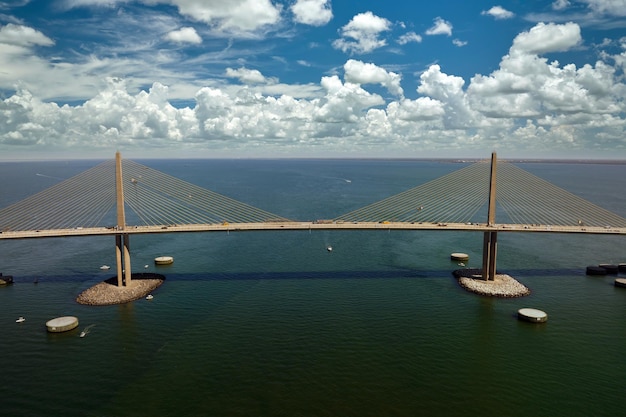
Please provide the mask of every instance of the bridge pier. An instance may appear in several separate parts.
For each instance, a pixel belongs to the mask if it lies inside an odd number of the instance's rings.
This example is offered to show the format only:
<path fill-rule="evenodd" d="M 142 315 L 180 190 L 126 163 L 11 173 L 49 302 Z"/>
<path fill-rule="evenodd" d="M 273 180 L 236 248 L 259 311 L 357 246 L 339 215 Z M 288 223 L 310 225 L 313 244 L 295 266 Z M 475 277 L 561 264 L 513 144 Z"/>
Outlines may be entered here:
<path fill-rule="evenodd" d="M 131 272 L 131 265 L 129 241 L 129 234 L 116 234 L 116 258 L 117 280 L 118 287 L 127 286 L 130 284 L 132 275 Z"/>
<path fill-rule="evenodd" d="M 129 234 L 123 232 L 125 228 L 125 224 L 124 197 L 122 172 L 121 155 L 118 150 L 116 153 L 116 191 L 117 213 L 117 228 L 121 233 L 116 234 L 116 255 L 117 277 L 117 283 L 118 287 L 131 285 L 131 276 L 132 278 L 129 239 Z"/>
<path fill-rule="evenodd" d="M 491 231 L 489 232 L 484 232 L 483 251 L 483 261 L 482 263 L 483 279 L 488 280 L 495 280 L 496 270 L 497 239 L 497 231 Z"/>
<path fill-rule="evenodd" d="M 483 251 L 482 274 L 484 280 L 495 280 L 496 270 L 497 236 L 497 232 L 495 231 L 484 232 Z M 488 223 L 488 226 L 495 226 L 496 197 L 496 171 L 497 157 L 495 152 L 492 153 L 491 164 L 489 192 Z"/>

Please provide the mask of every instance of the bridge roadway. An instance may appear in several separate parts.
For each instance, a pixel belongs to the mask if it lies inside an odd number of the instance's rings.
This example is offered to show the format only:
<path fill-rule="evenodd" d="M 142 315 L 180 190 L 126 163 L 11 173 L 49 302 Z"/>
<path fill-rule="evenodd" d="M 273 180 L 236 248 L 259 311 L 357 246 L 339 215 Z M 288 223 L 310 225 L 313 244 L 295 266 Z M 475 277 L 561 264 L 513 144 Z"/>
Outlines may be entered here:
<path fill-rule="evenodd" d="M 294 221 L 274 221 L 270 222 L 193 224 L 174 225 L 128 226 L 123 230 L 115 227 L 100 227 L 20 231 L 0 231 L 0 239 L 18 239 L 52 237 L 85 236 L 127 234 L 206 232 L 266 231 L 287 230 L 435 230 L 486 232 L 490 231 L 564 233 L 601 234 L 609 234 L 626 235 L 626 228 L 585 226 L 498 224 L 490 226 L 484 223 L 447 223 L 425 222 L 353 222 L 331 221 L 298 222 Z"/>

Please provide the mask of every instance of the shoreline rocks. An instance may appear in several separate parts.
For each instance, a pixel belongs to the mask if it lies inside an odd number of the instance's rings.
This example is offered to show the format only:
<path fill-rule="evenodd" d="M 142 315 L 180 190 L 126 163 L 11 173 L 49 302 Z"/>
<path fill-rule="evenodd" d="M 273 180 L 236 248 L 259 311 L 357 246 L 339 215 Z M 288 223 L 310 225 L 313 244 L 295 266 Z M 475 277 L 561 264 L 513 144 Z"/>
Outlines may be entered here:
<path fill-rule="evenodd" d="M 481 295 L 486 296 L 509 298 L 526 296 L 530 294 L 530 290 L 522 284 L 509 275 L 496 273 L 494 281 L 486 281 L 482 279 L 482 269 L 472 269 L 468 268 L 452 271 L 461 286 L 468 291 Z"/>
<path fill-rule="evenodd" d="M 117 277 L 110 278 L 91 287 L 84 291 L 76 298 L 76 302 L 80 304 L 98 306 L 121 304 L 143 298 L 161 285 L 165 281 L 165 276 L 153 273 L 133 273 L 131 277 L 131 285 L 127 287 L 117 287 Z"/>

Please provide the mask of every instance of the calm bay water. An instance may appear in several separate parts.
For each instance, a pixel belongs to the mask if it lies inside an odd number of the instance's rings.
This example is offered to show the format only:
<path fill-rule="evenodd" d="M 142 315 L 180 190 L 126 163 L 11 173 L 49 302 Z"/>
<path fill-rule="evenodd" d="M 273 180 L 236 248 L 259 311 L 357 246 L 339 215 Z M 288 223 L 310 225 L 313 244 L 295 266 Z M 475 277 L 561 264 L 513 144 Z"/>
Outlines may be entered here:
<path fill-rule="evenodd" d="M 499 233 L 498 269 L 517 278 L 532 290 L 531 296 L 514 299 L 486 299 L 462 290 L 450 273 L 458 266 L 449 259 L 450 252 L 470 253 L 469 266 L 480 266 L 483 234 L 466 232 L 344 231 L 203 233 L 131 236 L 133 270 L 162 272 L 168 278 L 152 299 L 118 306 L 90 307 L 74 303 L 79 292 L 112 275 L 99 270 L 100 264 L 114 265 L 114 238 L 93 237 L 0 241 L 0 271 L 15 276 L 16 284 L 0 289 L 0 349 L 2 356 L 0 416 L 461 416 L 613 416 L 623 414 L 626 374 L 626 290 L 613 287 L 614 276 L 586 277 L 586 265 L 626 262 L 625 237 Z M 177 177 L 282 216 L 299 220 L 332 218 L 456 170 L 466 165 L 433 161 L 260 160 L 162 161 L 138 161 Z M 626 165 L 533 163 L 517 165 L 622 216 L 626 216 Z M 4 207 L 97 164 L 89 161 L 0 163 L 0 207 Z M 64 334 L 47 334 L 44 322 L 64 314 L 80 317 L 80 329 Z M 524 306 L 546 310 L 550 320 L 541 326 L 517 321 L 515 312 Z M 156 269 L 151 260 L 160 255 L 174 255 L 174 265 Z M 91 324 L 87 337 L 78 338 L 80 330 Z M 28 319 L 20 325 L 14 322 L 19 315 Z"/>

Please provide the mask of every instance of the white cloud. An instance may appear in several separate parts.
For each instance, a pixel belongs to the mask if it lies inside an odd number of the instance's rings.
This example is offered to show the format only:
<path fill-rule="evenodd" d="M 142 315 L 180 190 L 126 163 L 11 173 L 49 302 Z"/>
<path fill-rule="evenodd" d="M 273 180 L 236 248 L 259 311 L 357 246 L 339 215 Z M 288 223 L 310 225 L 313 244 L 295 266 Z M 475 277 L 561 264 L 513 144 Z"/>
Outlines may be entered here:
<path fill-rule="evenodd" d="M 239 81 L 245 84 L 257 84 L 274 83 L 277 81 L 274 79 L 269 79 L 264 76 L 261 72 L 255 69 L 248 69 L 243 67 L 238 69 L 226 68 L 226 77 L 239 79 Z"/>
<path fill-rule="evenodd" d="M 281 7 L 275 5 L 269 0 L 230 0 L 226 1 L 220 0 L 160 0 L 164 3 L 170 3 L 178 7 L 179 12 L 183 15 L 198 21 L 207 23 L 222 32 L 232 33 L 251 32 L 262 28 L 267 25 L 273 25 L 279 23 Z M 149 1 L 143 0 L 149 4 Z"/>
<path fill-rule="evenodd" d="M 514 13 L 498 5 L 499 6 L 494 6 L 488 10 L 481 12 L 481 15 L 488 15 L 493 17 L 498 20 L 505 19 L 509 19 L 513 17 L 514 17 Z"/>
<path fill-rule="evenodd" d="M 444 104 L 438 100 L 433 99 L 429 97 L 420 97 L 415 100 L 405 99 L 395 102 L 390 103 L 387 109 L 387 113 L 390 119 L 397 119 L 405 121 L 419 121 L 440 119 L 445 113 Z"/>
<path fill-rule="evenodd" d="M 444 35 L 451 36 L 453 27 L 451 23 L 445 20 L 440 17 L 434 18 L 434 25 L 426 31 L 426 35 Z"/>
<path fill-rule="evenodd" d="M 490 117 L 499 118 L 532 118 L 543 124 L 551 123 L 557 114 L 561 123 L 580 124 L 618 114 L 624 111 L 623 99 L 626 95 L 626 87 L 617 80 L 615 69 L 602 62 L 597 62 L 594 67 L 588 64 L 578 69 L 573 63 L 560 67 L 557 62 L 548 63 L 546 59 L 539 57 L 538 53 L 562 50 L 577 44 L 579 40 L 579 30 L 574 24 L 554 25 L 538 24 L 528 32 L 524 32 L 516 37 L 511 48 L 511 53 L 502 59 L 499 69 L 488 76 L 478 75 L 472 78 L 468 93 L 473 108 Z M 539 41 L 540 47 L 534 46 Z"/>
<path fill-rule="evenodd" d="M 55 44 L 55 42 L 40 32 L 30 27 L 10 23 L 0 28 L 0 44 L 5 44 L 26 47 L 37 45 L 40 46 L 51 46 Z"/>
<path fill-rule="evenodd" d="M 582 2 L 587 4 L 588 6 L 594 13 L 601 14 L 617 16 L 626 16 L 626 0 L 581 0 Z"/>
<path fill-rule="evenodd" d="M 187 43 L 198 44 L 202 43 L 202 39 L 193 27 L 183 27 L 181 29 L 169 32 L 165 36 L 166 39 L 177 43 Z"/>
<path fill-rule="evenodd" d="M 623 80 L 626 53 L 604 54 L 604 61 L 579 66 L 550 62 L 542 55 L 575 47 L 581 43 L 580 28 L 570 23 L 559 25 L 541 23 L 517 36 L 496 70 L 489 74 L 478 74 L 470 80 L 445 72 L 443 66 L 431 65 L 419 76 L 416 99 L 405 98 L 402 87 L 403 75 L 374 64 L 351 59 L 344 63 L 344 80 L 337 75 L 322 78 L 317 84 L 281 84 L 257 70 L 247 68 L 233 59 L 227 69 L 197 82 L 194 72 L 187 74 L 148 70 L 154 63 L 94 56 L 82 63 L 50 62 L 33 55 L 33 41 L 25 45 L 0 45 L 0 81 L 5 89 L 14 88 L 15 79 L 9 80 L 4 73 L 19 74 L 25 80 L 12 95 L 6 93 L 0 101 L 0 155 L 6 157 L 16 150 L 42 151 L 48 149 L 83 151 L 93 156 L 110 156 L 115 149 L 144 156 L 147 149 L 156 148 L 155 156 L 181 151 L 187 155 L 206 156 L 228 151 L 232 155 L 254 155 L 261 151 L 270 156 L 294 150 L 290 155 L 338 154 L 359 151 L 367 154 L 403 156 L 410 153 L 445 150 L 446 154 L 468 155 L 505 147 L 511 153 L 531 147 L 543 153 L 595 148 L 611 152 L 626 150 L 626 85 Z M 86 93 L 86 85 L 97 91 L 78 104 L 59 105 L 44 97 L 44 92 L 57 99 L 68 93 L 65 84 Z M 134 72 L 124 80 L 109 78 L 106 87 L 99 80 L 105 74 L 130 67 Z M 372 84 L 386 88 L 390 93 L 386 98 L 367 90 Z M 149 76 L 172 81 L 168 87 L 165 82 L 148 82 Z M 172 102 L 184 98 L 186 106 L 173 107 Z M 177 56 L 159 58 L 166 64 L 173 62 Z M 245 85 L 228 83 L 224 78 L 235 78 Z M 147 90 L 138 90 L 137 85 L 153 85 Z M 215 55 L 222 59 L 228 50 Z"/>
<path fill-rule="evenodd" d="M 460 47 L 466 46 L 468 43 L 467 41 L 463 41 L 459 39 L 455 39 L 452 41 L 455 46 Z"/>
<path fill-rule="evenodd" d="M 527 32 L 520 33 L 514 40 L 510 52 L 512 54 L 518 53 L 543 54 L 551 52 L 559 52 L 566 51 L 581 43 L 582 39 L 579 25 L 570 22 L 562 25 L 551 23 L 547 24 L 543 23 L 539 23 Z"/>
<path fill-rule="evenodd" d="M 404 45 L 411 42 L 420 43 L 422 42 L 422 37 L 414 32 L 412 32 L 412 31 L 402 35 L 398 38 L 397 43 Z"/>
<path fill-rule="evenodd" d="M 556 11 L 564 10 L 570 6 L 570 2 L 567 0 L 555 0 L 552 4 L 553 11 L 554 10 L 558 10 Z"/>
<path fill-rule="evenodd" d="M 326 24 L 331 20 L 333 16 L 330 0 L 297 0 L 291 7 L 292 12 L 294 13 L 295 21 L 299 23 L 315 26 L 321 26 Z"/>
<path fill-rule="evenodd" d="M 142 3 L 149 6 L 156 4 L 167 4 L 177 7 L 180 14 L 196 21 L 205 23 L 211 26 L 216 32 L 231 36 L 238 36 L 245 37 L 266 26 L 278 24 L 280 20 L 281 6 L 275 5 L 269 0 L 139 0 Z M 130 0 L 65 0 L 65 5 L 69 8 L 89 6 L 111 7 Z"/>
<path fill-rule="evenodd" d="M 386 88 L 392 94 L 398 96 L 403 96 L 403 90 L 400 84 L 401 80 L 401 75 L 392 72 L 388 72 L 382 68 L 370 63 L 365 63 L 351 59 L 344 64 L 345 76 L 345 81 L 358 84 L 379 84 Z"/>
<path fill-rule="evenodd" d="M 390 30 L 391 22 L 384 18 L 378 17 L 369 11 L 354 16 L 350 22 L 341 28 L 341 32 L 342 38 L 338 39 L 333 42 L 334 47 L 345 52 L 368 53 L 376 49 L 386 45 L 386 41 L 379 38 L 380 34 Z"/>
<path fill-rule="evenodd" d="M 472 109 L 463 88 L 465 81 L 460 77 L 443 73 L 439 65 L 431 65 L 420 77 L 420 84 L 417 90 L 422 95 L 438 100 L 443 106 L 446 111 L 443 119 L 444 127 L 452 129 L 474 127 L 478 124 L 479 114 Z"/>
<path fill-rule="evenodd" d="M 371 107 L 384 104 L 384 100 L 379 95 L 370 93 L 363 89 L 357 84 L 346 82 L 345 84 L 336 76 L 322 78 L 321 85 L 326 91 L 326 95 L 316 108 L 314 119 L 319 122 L 330 123 L 340 122 L 355 123 L 363 116 L 362 112 Z"/>

